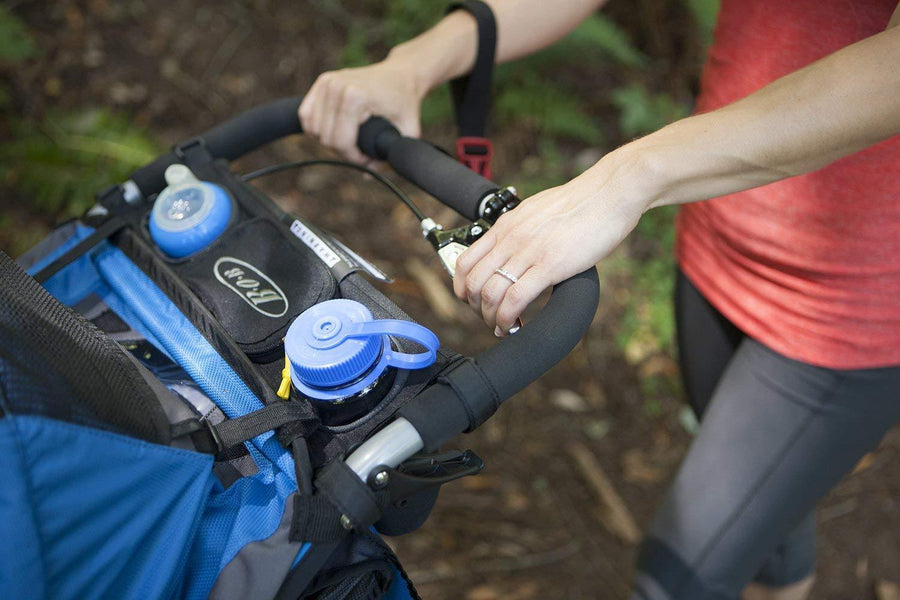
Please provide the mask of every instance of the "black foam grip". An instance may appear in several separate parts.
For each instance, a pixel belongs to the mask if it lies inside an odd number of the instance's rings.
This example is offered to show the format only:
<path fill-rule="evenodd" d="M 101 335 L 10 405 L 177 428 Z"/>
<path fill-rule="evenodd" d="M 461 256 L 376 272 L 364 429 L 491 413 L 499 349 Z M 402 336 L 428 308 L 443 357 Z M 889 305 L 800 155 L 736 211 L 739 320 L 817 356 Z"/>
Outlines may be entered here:
<path fill-rule="evenodd" d="M 205 143 L 213 157 L 234 160 L 266 144 L 291 134 L 302 133 L 297 111 L 303 98 L 298 96 L 279 99 L 253 108 L 211 129 L 199 136 Z M 159 192 L 166 185 L 164 177 L 165 168 L 179 161 L 173 151 L 160 157 L 150 164 L 134 172 L 130 177 L 136 184 L 144 196 Z"/>
<path fill-rule="evenodd" d="M 478 210 L 481 199 L 499 189 L 498 185 L 486 179 L 465 166 L 449 155 L 428 143 L 417 139 L 403 137 L 391 144 L 387 156 L 388 162 L 398 173 L 448 206 L 467 219 L 474 220 L 479 218 Z"/>
<path fill-rule="evenodd" d="M 486 195 L 499 189 L 498 185 L 484 178 L 434 146 L 421 140 L 402 136 L 390 122 L 380 117 L 373 117 L 361 126 L 358 138 L 358 146 L 362 152 L 373 158 L 386 161 L 402 176 L 471 221 L 479 218 L 478 210 L 480 202 Z"/>
<path fill-rule="evenodd" d="M 434 450 L 463 431 L 468 431 L 478 426 L 478 415 L 492 412 L 497 399 L 504 401 L 531 383 L 564 358 L 585 335 L 596 311 L 599 300 L 599 284 L 596 269 L 591 268 L 557 285 L 543 310 L 517 332 L 479 355 L 475 361 L 490 384 L 479 387 L 478 393 L 470 393 L 463 399 L 448 385 L 437 384 L 429 388 L 403 408 L 399 414 L 411 422 L 424 441 L 426 450 Z"/>
<path fill-rule="evenodd" d="M 470 417 L 465 404 L 448 385 L 436 384 L 429 387 L 398 411 L 398 416 L 405 418 L 411 423 L 423 440 L 423 452 L 436 452 L 444 444 L 459 434 L 470 429 Z"/>

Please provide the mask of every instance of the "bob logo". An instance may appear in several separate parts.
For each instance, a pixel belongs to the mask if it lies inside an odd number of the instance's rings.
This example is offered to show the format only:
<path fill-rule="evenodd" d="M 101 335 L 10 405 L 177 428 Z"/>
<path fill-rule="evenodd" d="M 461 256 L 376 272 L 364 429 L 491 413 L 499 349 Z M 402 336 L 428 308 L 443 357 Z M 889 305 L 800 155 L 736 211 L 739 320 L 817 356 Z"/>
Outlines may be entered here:
<path fill-rule="evenodd" d="M 213 268 L 216 279 L 240 297 L 252 308 L 261 314 L 273 318 L 277 318 L 286 314 L 289 304 L 285 294 L 271 279 L 256 268 L 244 261 L 228 256 L 217 259 Z"/>

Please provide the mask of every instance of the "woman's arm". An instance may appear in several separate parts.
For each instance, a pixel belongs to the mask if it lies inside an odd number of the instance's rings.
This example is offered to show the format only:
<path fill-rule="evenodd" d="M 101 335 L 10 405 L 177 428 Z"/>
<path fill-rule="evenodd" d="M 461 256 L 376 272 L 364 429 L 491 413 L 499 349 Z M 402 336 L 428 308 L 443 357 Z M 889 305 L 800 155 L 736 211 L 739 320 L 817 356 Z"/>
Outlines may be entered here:
<path fill-rule="evenodd" d="M 385 60 L 366 67 L 328 72 L 320 76 L 309 90 L 298 112 L 305 132 L 318 138 L 321 143 L 337 150 L 355 163 L 367 160 L 356 147 L 357 127 L 372 115 L 383 116 L 394 122 L 405 135 L 418 137 L 420 104 L 425 95 L 436 86 L 470 71 L 474 63 L 477 47 L 476 22 L 467 11 L 457 10 L 444 18 L 434 27 L 421 35 L 392 49 Z M 504 62 L 530 54 L 550 45 L 571 31 L 607 0 L 568 0 L 564 2 L 549 2 L 545 0 L 487 0 L 494 13 L 497 24 L 497 62 Z"/>
<path fill-rule="evenodd" d="M 747 189 L 818 169 L 842 157 L 900 133 L 900 27 L 889 27 L 886 31 L 863 40 L 776 81 L 741 100 L 717 110 L 684 119 L 613 151 L 576 179 L 525 200 L 516 210 L 504 215 L 490 231 L 459 258 L 454 283 L 455 293 L 481 312 L 486 322 L 501 335 L 544 289 L 591 266 L 610 253 L 633 228 L 645 210 L 656 206 L 693 202 Z M 493 274 L 501 267 L 520 278 L 515 284 Z M 891 22 L 897 24 L 899 9 Z"/>

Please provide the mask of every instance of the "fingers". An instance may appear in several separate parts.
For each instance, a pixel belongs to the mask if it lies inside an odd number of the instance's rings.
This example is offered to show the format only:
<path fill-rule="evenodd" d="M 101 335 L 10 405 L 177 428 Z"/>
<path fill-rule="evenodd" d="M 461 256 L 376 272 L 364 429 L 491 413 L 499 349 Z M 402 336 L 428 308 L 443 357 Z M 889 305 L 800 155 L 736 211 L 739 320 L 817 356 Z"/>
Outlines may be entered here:
<path fill-rule="evenodd" d="M 337 115 L 331 125 L 331 130 L 323 134 L 322 143 L 335 149 L 353 162 L 360 164 L 364 164 L 370 160 L 358 150 L 357 145 L 358 132 L 360 125 L 372 115 L 365 107 L 365 97 L 362 91 L 357 87 L 350 85 L 338 91 L 337 96 L 334 100 L 339 103 L 337 110 Z"/>
<path fill-rule="evenodd" d="M 454 293 L 462 300 L 467 302 L 476 313 L 482 314 L 482 296 L 485 286 L 496 274 L 497 269 L 507 264 L 513 254 L 515 247 L 506 231 L 504 219 L 500 219 L 482 238 L 461 254 L 457 261 L 454 279 Z M 503 282 L 499 280 L 491 283 L 488 291 L 491 295 L 492 302 L 499 300 L 505 290 Z M 524 272 L 528 266 L 527 259 L 520 254 L 516 264 L 511 266 L 515 270 L 514 275 L 519 272 Z M 492 304 L 490 310 L 491 316 L 497 304 Z M 498 275 L 497 279 L 504 279 Z M 492 322 L 487 323 L 493 327 Z"/>
<path fill-rule="evenodd" d="M 353 84 L 343 81 L 339 72 L 322 74 L 316 81 L 302 102 L 298 113 L 304 132 L 318 139 L 320 143 L 336 150 L 349 160 L 359 164 L 365 164 L 369 160 L 357 149 L 356 142 L 360 124 L 371 116 L 371 112 L 367 109 L 365 92 Z"/>
<path fill-rule="evenodd" d="M 531 268 L 522 275 L 515 284 L 508 287 L 495 313 L 495 334 L 502 336 L 507 335 L 524 311 L 552 282 L 540 267 L 535 266 Z"/>
<path fill-rule="evenodd" d="M 496 320 L 497 311 L 504 299 L 511 289 L 517 286 L 526 272 L 531 268 L 531 262 L 522 254 L 516 254 L 509 258 L 501 267 L 497 267 L 489 274 L 480 291 L 480 309 L 482 317 L 489 328 L 494 329 L 498 324 Z M 503 331 L 509 331 L 507 326 Z"/>
<path fill-rule="evenodd" d="M 471 284 L 468 283 L 471 270 L 493 249 L 496 243 L 497 237 L 496 231 L 492 229 L 474 244 L 462 253 L 459 257 L 456 263 L 453 285 L 455 295 L 461 300 L 468 301 L 470 292 L 477 294 L 480 288 L 470 290 Z"/>
<path fill-rule="evenodd" d="M 420 130 L 420 111 L 421 97 L 415 84 L 407 70 L 399 69 L 385 61 L 368 66 L 328 72 L 319 76 L 307 94 L 299 109 L 299 116 L 305 132 L 318 139 L 321 144 L 336 150 L 349 160 L 358 164 L 366 164 L 369 160 L 359 150 L 356 144 L 360 125 L 373 115 L 379 115 L 395 123 L 403 135 L 418 138 Z"/>
<path fill-rule="evenodd" d="M 325 106 L 328 107 L 328 97 L 330 73 L 326 73 L 319 76 L 309 90 L 303 100 L 298 111 L 300 120 L 304 133 L 318 139 L 321 137 Z"/>

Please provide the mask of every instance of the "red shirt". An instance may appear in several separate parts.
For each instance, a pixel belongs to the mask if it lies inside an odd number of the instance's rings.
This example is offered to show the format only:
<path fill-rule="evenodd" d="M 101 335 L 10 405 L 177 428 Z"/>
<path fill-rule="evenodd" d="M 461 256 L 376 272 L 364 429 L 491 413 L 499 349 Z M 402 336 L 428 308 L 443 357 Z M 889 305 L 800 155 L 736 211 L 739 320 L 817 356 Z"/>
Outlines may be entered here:
<path fill-rule="evenodd" d="M 900 135 L 809 174 L 704 202 L 684 206 L 679 214 L 676 250 L 681 269 L 713 305 L 746 334 L 787 357 L 830 368 L 851 369 L 900 365 Z M 898 0 L 723 0 L 714 40 L 702 77 L 698 111 L 709 111 L 740 99 L 776 79 L 855 42 L 884 30 Z"/>

